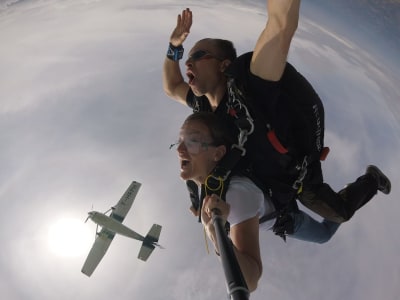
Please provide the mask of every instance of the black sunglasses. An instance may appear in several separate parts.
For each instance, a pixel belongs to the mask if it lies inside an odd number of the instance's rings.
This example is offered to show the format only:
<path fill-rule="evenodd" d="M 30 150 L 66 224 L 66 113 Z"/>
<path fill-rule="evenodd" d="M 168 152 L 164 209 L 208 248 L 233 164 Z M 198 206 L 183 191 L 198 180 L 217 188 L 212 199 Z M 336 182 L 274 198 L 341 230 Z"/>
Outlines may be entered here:
<path fill-rule="evenodd" d="M 223 60 L 206 51 L 202 50 L 197 50 L 199 51 L 196 51 L 188 57 L 188 61 L 196 61 L 204 59 L 211 59 L 213 58 L 219 60 L 217 61 L 221 61 Z"/>

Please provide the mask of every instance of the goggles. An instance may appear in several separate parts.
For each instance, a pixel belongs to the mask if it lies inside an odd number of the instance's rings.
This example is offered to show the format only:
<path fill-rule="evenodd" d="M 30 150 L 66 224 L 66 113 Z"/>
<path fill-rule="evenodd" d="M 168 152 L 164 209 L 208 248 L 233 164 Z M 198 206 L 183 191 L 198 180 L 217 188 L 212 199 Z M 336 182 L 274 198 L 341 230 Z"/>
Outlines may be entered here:
<path fill-rule="evenodd" d="M 217 61 L 221 61 L 223 60 L 206 51 L 202 50 L 197 50 L 189 56 L 187 60 L 188 62 L 192 61 L 193 62 L 198 61 L 204 59 L 211 59 L 213 58 L 219 60 Z"/>
<path fill-rule="evenodd" d="M 189 154 L 199 154 L 203 148 L 207 151 L 208 147 L 213 147 L 217 146 L 213 143 L 212 143 L 201 141 L 197 138 L 188 136 L 189 137 L 180 137 L 178 141 L 170 145 L 169 149 L 171 149 L 175 147 L 180 147 L 178 146 L 182 144 L 180 143 L 184 143 L 185 147 Z"/>

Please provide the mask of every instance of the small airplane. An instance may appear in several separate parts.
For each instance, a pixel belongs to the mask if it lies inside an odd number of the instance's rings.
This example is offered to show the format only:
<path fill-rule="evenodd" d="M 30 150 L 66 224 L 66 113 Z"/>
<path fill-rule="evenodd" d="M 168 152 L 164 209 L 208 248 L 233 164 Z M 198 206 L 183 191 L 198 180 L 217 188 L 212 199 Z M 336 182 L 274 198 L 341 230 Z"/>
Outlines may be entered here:
<path fill-rule="evenodd" d="M 83 266 L 81 272 L 90 277 L 101 260 L 104 256 L 112 241 L 115 235 L 118 234 L 141 241 L 143 242 L 139 252 L 138 258 L 144 261 L 146 261 L 156 246 L 160 248 L 163 247 L 157 243 L 161 232 L 161 226 L 157 224 L 153 224 L 153 225 L 148 233 L 145 237 L 139 234 L 122 224 L 124 219 L 131 207 L 141 185 L 139 182 L 133 181 L 116 205 L 110 209 L 112 211 L 109 216 L 104 213 L 93 211 L 89 212 L 88 217 L 85 222 L 90 218 L 93 222 L 102 227 L 100 233 L 96 228 L 96 234 L 97 236 L 93 245 Z"/>

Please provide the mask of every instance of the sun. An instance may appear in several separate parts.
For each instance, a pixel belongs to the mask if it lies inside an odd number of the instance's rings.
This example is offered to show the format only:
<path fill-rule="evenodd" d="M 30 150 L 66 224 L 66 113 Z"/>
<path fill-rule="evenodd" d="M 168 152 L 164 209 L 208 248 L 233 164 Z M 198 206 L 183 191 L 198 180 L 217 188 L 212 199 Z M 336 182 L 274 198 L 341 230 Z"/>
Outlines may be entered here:
<path fill-rule="evenodd" d="M 85 223 L 81 220 L 76 219 L 72 218 L 63 218 L 58 220 L 49 227 L 48 232 L 48 242 L 49 250 L 54 254 L 58 256 L 69 257 L 73 257 L 82 255 L 86 251 L 87 251 L 93 241 L 93 234 Z"/>

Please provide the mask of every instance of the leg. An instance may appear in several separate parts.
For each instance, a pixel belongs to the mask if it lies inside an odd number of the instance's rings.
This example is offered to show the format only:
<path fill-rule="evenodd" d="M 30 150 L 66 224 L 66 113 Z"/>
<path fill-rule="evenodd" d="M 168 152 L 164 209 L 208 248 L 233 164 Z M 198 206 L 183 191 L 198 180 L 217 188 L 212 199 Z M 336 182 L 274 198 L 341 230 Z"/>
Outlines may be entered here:
<path fill-rule="evenodd" d="M 346 207 L 345 207 L 343 198 L 339 194 L 332 190 L 330 186 L 324 183 L 320 184 L 316 184 L 304 186 L 302 193 L 298 197 L 301 203 L 306 207 L 312 211 L 326 219 L 334 222 L 341 223 L 348 220 L 348 215 Z"/>
<path fill-rule="evenodd" d="M 372 199 L 372 197 L 376 194 L 378 190 L 378 186 L 377 182 L 374 177 L 370 174 L 366 174 L 361 176 L 353 183 L 349 184 L 343 189 L 338 193 L 343 200 L 347 213 L 347 219 L 351 218 L 357 210 L 363 206 Z"/>
<path fill-rule="evenodd" d="M 331 221 L 338 222 L 340 223 L 348 220 L 353 216 L 355 212 L 371 200 L 374 195 L 380 190 L 385 193 L 390 193 L 390 181 L 379 169 L 373 166 L 369 166 L 365 174 L 361 176 L 354 182 L 348 185 L 338 193 L 332 190 L 326 183 L 314 184 L 305 184 L 303 191 L 299 196 L 299 199 L 302 204 L 314 212 Z"/>
<path fill-rule="evenodd" d="M 321 244 L 326 242 L 330 240 L 337 230 L 341 224 L 324 219 L 321 223 L 317 221 L 301 210 L 290 214 L 294 220 L 294 232 L 289 237 L 305 241 L 313 242 Z"/>

